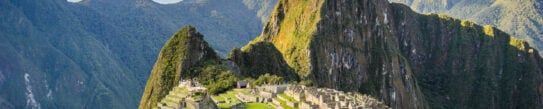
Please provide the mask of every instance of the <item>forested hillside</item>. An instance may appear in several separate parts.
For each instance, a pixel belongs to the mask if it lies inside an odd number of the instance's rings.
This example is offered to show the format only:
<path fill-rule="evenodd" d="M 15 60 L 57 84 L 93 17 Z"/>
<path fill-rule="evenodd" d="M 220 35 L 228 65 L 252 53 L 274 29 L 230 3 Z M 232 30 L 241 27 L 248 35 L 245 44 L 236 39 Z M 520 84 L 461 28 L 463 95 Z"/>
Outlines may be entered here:
<path fill-rule="evenodd" d="M 23 108 L 77 108 L 130 109 L 137 108 L 143 88 L 160 49 L 169 36 L 183 26 L 190 24 L 202 29 L 202 34 L 208 35 L 207 39 L 219 54 L 224 55 L 232 48 L 242 46 L 259 34 L 266 14 L 265 8 L 273 7 L 273 1 L 259 2 L 250 2 L 253 0 L 186 0 L 177 4 L 163 5 L 155 3 L 150 0 L 85 0 L 75 3 L 70 3 L 65 0 L 1 0 L 0 5 L 0 88 L 0 108 L 4 109 Z"/>

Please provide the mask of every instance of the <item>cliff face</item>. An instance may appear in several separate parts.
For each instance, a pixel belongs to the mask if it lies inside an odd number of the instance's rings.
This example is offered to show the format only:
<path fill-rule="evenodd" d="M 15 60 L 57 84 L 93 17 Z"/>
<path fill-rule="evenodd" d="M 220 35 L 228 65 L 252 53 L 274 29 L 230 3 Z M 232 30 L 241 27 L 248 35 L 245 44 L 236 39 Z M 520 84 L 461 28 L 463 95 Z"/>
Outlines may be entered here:
<path fill-rule="evenodd" d="M 289 66 L 304 80 L 312 80 L 314 85 L 348 91 L 356 91 L 372 95 L 382 100 L 393 108 L 482 108 L 541 108 L 543 103 L 541 95 L 543 91 L 541 59 L 536 51 L 523 41 L 511 37 L 505 33 L 489 26 L 479 26 L 470 22 L 457 20 L 441 15 L 422 15 L 411 11 L 408 7 L 396 4 L 391 4 L 383 0 L 310 0 L 306 1 L 288 0 L 280 0 L 271 16 L 270 21 L 265 25 L 262 35 L 253 41 L 249 46 L 261 42 L 269 42 L 275 46 Z M 259 61 L 257 59 L 244 61 Z"/>
<path fill-rule="evenodd" d="M 177 86 L 179 81 L 183 78 L 188 78 L 190 68 L 196 66 L 199 62 L 210 61 L 214 61 L 219 60 L 219 58 L 211 47 L 204 40 L 202 35 L 196 31 L 194 27 L 188 26 L 182 29 L 173 35 L 171 39 L 166 42 L 159 55 L 157 61 L 154 66 L 144 91 L 140 104 L 139 109 L 147 109 L 157 105 L 155 104 L 167 95 L 170 90 L 175 86 Z"/>
<path fill-rule="evenodd" d="M 359 92 L 373 96 L 394 108 L 411 109 L 430 108 L 543 108 L 543 79 L 542 70 L 543 61 L 538 52 L 529 46 L 525 41 L 517 39 L 491 26 L 480 26 L 468 21 L 462 21 L 442 15 L 430 14 L 424 15 L 413 12 L 406 6 L 395 4 L 382 0 L 308 0 L 304 1 L 296 0 L 280 0 L 260 36 L 241 49 L 235 49 L 230 53 L 227 64 L 230 69 L 238 69 L 238 76 L 249 77 L 256 77 L 265 73 L 272 73 L 291 80 L 311 81 L 315 86 L 333 88 L 338 90 Z M 184 29 L 169 41 L 163 49 L 148 82 L 140 107 L 147 108 L 174 86 L 181 76 L 185 76 L 186 70 L 201 61 L 218 59 L 213 52 L 201 38 L 188 37 L 184 36 L 200 36 L 190 31 L 195 29 Z"/>
<path fill-rule="evenodd" d="M 377 96 L 393 107 L 416 108 L 425 108 L 425 100 L 414 78 L 408 60 L 400 53 L 397 34 L 393 25 L 393 11 L 387 1 L 379 1 L 375 0 L 365 1 L 351 1 L 347 0 L 339 1 L 312 0 L 308 1 L 304 1 L 282 0 L 277 4 L 276 9 L 273 13 L 269 23 L 266 25 L 261 37 L 257 38 L 256 41 L 271 42 L 276 46 L 290 66 L 301 76 L 303 80 L 311 80 L 316 85 L 322 87 L 327 87 L 349 91 L 356 91 Z"/>
<path fill-rule="evenodd" d="M 542 108 L 543 101 L 542 100 L 542 60 L 537 51 L 530 47 L 525 41 L 517 39 L 491 26 L 478 26 L 471 22 L 458 20 L 442 15 L 431 14 L 427 15 L 414 14 L 408 7 L 397 4 L 393 4 L 396 30 L 398 31 L 397 37 L 402 45 L 399 47 L 402 54 L 408 59 L 412 69 L 424 95 L 432 108 L 445 108 L 449 107 L 456 108 Z"/>
<path fill-rule="evenodd" d="M 291 81 L 298 80 L 299 78 L 292 68 L 287 64 L 281 54 L 274 45 L 268 42 L 260 42 L 258 43 L 252 44 L 248 46 L 241 49 L 236 49 L 232 50 L 228 58 L 231 62 L 236 63 L 233 65 L 240 69 L 238 73 L 241 75 L 248 77 L 257 78 L 261 75 L 267 73 L 283 77 L 284 80 Z"/>
<path fill-rule="evenodd" d="M 466 19 L 482 25 L 492 25 L 512 35 L 517 38 L 525 40 L 535 48 L 542 49 L 543 47 L 543 9 L 543 1 L 539 0 L 388 0 L 392 2 L 402 3 L 407 5 L 417 12 L 425 13 L 429 12 L 436 13 L 445 13 L 455 18 Z"/>

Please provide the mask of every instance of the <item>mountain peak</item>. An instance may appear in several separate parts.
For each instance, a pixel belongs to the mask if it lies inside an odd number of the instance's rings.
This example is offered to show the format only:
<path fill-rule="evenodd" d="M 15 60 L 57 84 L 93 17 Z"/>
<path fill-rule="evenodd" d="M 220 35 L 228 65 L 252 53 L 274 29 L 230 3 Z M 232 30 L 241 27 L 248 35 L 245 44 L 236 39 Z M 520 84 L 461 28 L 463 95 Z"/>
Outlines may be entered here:
<path fill-rule="evenodd" d="M 203 61 L 208 61 L 215 60 L 219 59 L 219 58 L 212 48 L 208 46 L 207 42 L 202 38 L 205 37 L 198 32 L 193 26 L 185 26 L 179 31 L 174 34 L 166 43 L 162 49 L 154 66 L 144 91 L 144 95 L 143 96 L 140 104 L 140 108 L 149 108 L 155 105 L 160 99 L 164 98 L 173 87 L 177 85 L 179 81 L 183 78 L 189 78 L 189 69 L 194 66 Z"/>
<path fill-rule="evenodd" d="M 376 96 L 392 108 L 439 108 L 439 106 L 469 108 L 482 108 L 481 105 L 470 105 L 475 102 L 495 107 L 500 107 L 492 104 L 501 104 L 514 100 L 505 98 L 498 101 L 485 97 L 466 99 L 462 94 L 470 94 L 483 95 L 496 90 L 507 91 L 517 90 L 506 88 L 503 80 L 495 78 L 487 80 L 460 78 L 464 75 L 473 78 L 482 78 L 499 77 L 511 79 L 521 76 L 517 71 L 503 69 L 524 69 L 519 66 L 510 68 L 502 68 L 502 65 L 510 65 L 510 61 L 519 62 L 514 64 L 524 66 L 533 66 L 522 73 L 533 75 L 541 75 L 541 58 L 534 55 L 533 50 L 525 43 L 495 28 L 479 26 L 474 23 L 451 18 L 444 15 L 430 14 L 424 15 L 413 12 L 409 7 L 398 4 L 391 4 L 384 0 L 312 0 L 306 1 L 280 0 L 272 14 L 270 21 L 265 25 L 262 35 L 250 44 L 265 42 L 272 43 L 283 56 L 287 64 L 299 74 L 302 80 L 311 80 L 315 86 L 333 88 L 346 91 L 356 91 Z M 532 91 L 522 94 L 503 95 L 496 93 L 488 95 L 495 98 L 502 98 L 506 96 L 518 96 L 533 100 L 529 95 L 541 95 L 537 91 L 540 78 L 530 77 L 532 81 L 525 83 L 506 83 L 520 85 Z M 532 105 L 517 105 L 521 107 L 532 107 L 536 104 L 543 104 L 535 99 L 533 102 L 525 102 Z M 450 90 L 467 90 L 456 93 L 448 92 L 433 92 L 437 90 Z M 496 84 L 503 84 L 503 86 L 496 86 L 474 85 L 475 83 Z M 512 60 L 505 61 L 502 57 L 507 57 Z M 450 99 L 459 100 L 445 102 Z M 437 89 L 440 87 L 448 87 L 444 89 Z M 533 63 L 528 65 L 526 61 Z M 442 83 L 436 81 L 448 81 Z"/>
<path fill-rule="evenodd" d="M 455 107 L 453 108 L 492 108 L 507 107 L 530 108 L 541 108 L 543 104 L 538 98 L 542 97 L 543 59 L 524 41 L 513 38 L 509 35 L 497 29 L 487 26 L 483 27 L 471 22 L 454 19 L 445 15 L 431 14 L 419 14 L 412 11 L 409 7 L 398 4 L 391 4 L 384 0 L 309 0 L 305 1 L 295 0 L 280 0 L 272 14 L 261 35 L 243 48 L 233 50 L 229 58 L 230 66 L 240 68 L 239 75 L 247 77 L 255 77 L 268 73 L 289 78 L 295 82 L 321 87 L 331 88 L 343 91 L 364 93 L 383 101 L 388 107 L 407 109 Z M 184 47 L 169 40 L 160 55 L 169 54 L 166 48 Z M 160 56 L 154 70 L 160 71 L 160 65 L 171 65 L 171 63 L 158 63 L 163 60 Z M 153 72 L 150 78 L 148 86 L 158 79 Z M 182 57 L 198 52 L 173 53 Z M 148 98 L 145 94 L 141 104 L 145 105 L 144 100 Z M 178 39 L 174 35 L 173 40 Z"/>

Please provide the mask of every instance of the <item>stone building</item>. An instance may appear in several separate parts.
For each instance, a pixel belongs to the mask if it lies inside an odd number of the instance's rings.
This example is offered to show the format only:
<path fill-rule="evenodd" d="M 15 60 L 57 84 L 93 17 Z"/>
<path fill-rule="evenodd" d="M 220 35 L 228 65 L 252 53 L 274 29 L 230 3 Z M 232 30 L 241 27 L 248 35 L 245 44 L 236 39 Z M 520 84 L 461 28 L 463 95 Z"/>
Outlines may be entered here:
<path fill-rule="evenodd" d="M 250 88 L 250 84 L 252 83 L 245 81 L 238 81 L 236 84 L 236 88 L 240 88 L 238 89 L 245 88 Z"/>

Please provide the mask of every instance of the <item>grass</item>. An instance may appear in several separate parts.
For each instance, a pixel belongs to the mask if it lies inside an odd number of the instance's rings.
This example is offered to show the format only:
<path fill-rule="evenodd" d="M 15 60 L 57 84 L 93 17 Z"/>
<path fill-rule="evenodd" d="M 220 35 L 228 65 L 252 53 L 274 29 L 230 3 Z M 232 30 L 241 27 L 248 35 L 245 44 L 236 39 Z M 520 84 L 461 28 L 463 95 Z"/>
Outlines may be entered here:
<path fill-rule="evenodd" d="M 176 103 L 180 102 L 169 98 L 165 98 L 163 99 L 167 102 Z"/>
<path fill-rule="evenodd" d="M 280 102 L 281 106 L 285 109 L 297 109 L 299 108 L 295 108 L 287 105 L 286 102 L 287 101 L 284 101 L 276 97 L 276 98 L 273 99 L 276 100 Z"/>
<path fill-rule="evenodd" d="M 212 98 L 218 101 L 224 101 L 226 99 L 224 97 L 220 96 L 212 96 Z"/>
<path fill-rule="evenodd" d="M 299 103 L 299 101 L 295 99 L 294 98 L 287 95 L 283 93 L 278 95 L 290 101 L 291 102 L 295 103 Z"/>
<path fill-rule="evenodd" d="M 245 106 L 246 109 L 275 109 L 275 108 L 267 104 L 259 103 L 246 103 Z"/>
<path fill-rule="evenodd" d="M 251 95 L 248 90 L 240 90 L 237 92 L 239 92 L 245 95 Z"/>
<path fill-rule="evenodd" d="M 278 9 L 277 9 L 272 12 L 271 16 L 284 16 L 284 18 L 279 18 L 271 17 L 270 22 L 280 21 L 279 27 L 282 30 L 278 32 L 280 33 L 273 34 L 269 32 L 263 33 L 263 35 L 248 43 L 249 44 L 241 48 L 241 51 L 245 51 L 249 50 L 250 46 L 258 42 L 264 41 L 268 41 L 273 43 L 274 45 L 283 56 L 288 65 L 301 75 L 308 75 L 310 69 L 309 64 L 310 60 L 307 56 L 307 50 L 317 28 L 317 23 L 321 20 L 320 15 L 320 7 L 324 4 L 324 0 L 310 1 L 300 1 L 294 0 L 292 1 L 283 1 L 278 3 L 277 5 L 287 5 Z M 270 37 L 273 39 L 266 39 L 266 37 Z M 268 29 L 273 30 L 273 27 Z"/>
<path fill-rule="evenodd" d="M 228 109 L 233 105 L 222 103 L 224 104 L 220 104 L 218 105 L 219 109 Z"/>
<path fill-rule="evenodd" d="M 217 96 L 212 96 L 215 100 L 220 101 L 225 101 L 229 100 L 232 102 L 228 103 L 222 103 L 218 105 L 220 109 L 227 109 L 234 105 L 238 103 L 240 103 L 240 102 L 235 95 L 241 92 L 233 90 L 231 90 L 229 91 L 225 92 L 227 93 L 220 94 Z"/>

